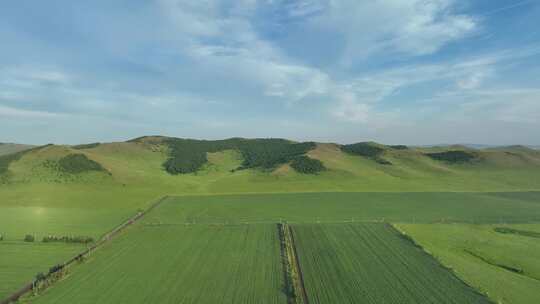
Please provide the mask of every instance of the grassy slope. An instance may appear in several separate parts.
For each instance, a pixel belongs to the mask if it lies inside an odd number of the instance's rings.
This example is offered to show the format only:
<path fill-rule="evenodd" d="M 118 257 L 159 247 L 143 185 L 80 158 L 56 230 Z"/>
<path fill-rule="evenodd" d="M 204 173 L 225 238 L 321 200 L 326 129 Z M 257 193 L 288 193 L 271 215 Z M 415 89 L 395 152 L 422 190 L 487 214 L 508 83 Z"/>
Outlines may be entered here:
<path fill-rule="evenodd" d="M 280 249 L 275 225 L 209 226 L 141 226 L 135 227 L 98 252 L 87 262 L 77 267 L 67 280 L 62 281 L 31 302 L 40 303 L 151 303 L 155 302 L 164 303 L 286 303 L 286 299 L 281 290 L 282 271 L 280 261 Z"/>
<path fill-rule="evenodd" d="M 431 257 L 403 238 L 390 226 L 382 224 L 342 224 L 338 225 L 294 225 L 295 240 L 310 302 L 317 303 L 434 303 L 490 303 L 487 299 L 463 283 L 441 266 Z"/>
<path fill-rule="evenodd" d="M 496 233 L 493 229 L 502 225 L 471 225 L 451 224 L 419 225 L 403 224 L 397 226 L 409 235 L 444 264 L 452 269 L 466 282 L 487 294 L 498 303 L 526 304 L 531 303 L 540 303 L 540 263 L 540 239 L 509 234 Z M 514 225 L 508 226 L 516 229 L 540 232 L 540 224 L 530 224 L 528 225 Z M 523 274 L 515 273 L 497 265 L 523 270 Z"/>
<path fill-rule="evenodd" d="M 154 200 L 166 194 L 176 195 L 269 192 L 392 191 L 511 191 L 540 189 L 540 152 L 511 148 L 507 151 L 490 150 L 484 153 L 482 162 L 464 165 L 450 165 L 434 161 L 421 155 L 421 150 L 388 150 L 383 157 L 393 162 L 394 166 L 384 166 L 362 157 L 343 154 L 335 144 L 321 144 L 308 155 L 322 161 L 330 169 L 316 176 L 299 174 L 286 165 L 273 172 L 263 172 L 255 170 L 230 171 L 241 163 L 240 155 L 233 150 L 208 155 L 210 161 L 200 172 L 172 177 L 163 170 L 162 165 L 167 158 L 167 148 L 160 144 L 159 138 L 135 142 L 102 144 L 89 149 L 76 150 L 66 146 L 51 146 L 28 152 L 9 166 L 9 183 L 0 185 L 0 232 L 11 240 L 19 240 L 29 232 L 40 237 L 47 234 L 77 234 L 98 237 Z M 398 197 L 400 201 L 404 198 L 409 206 L 399 207 L 394 199 L 390 197 L 391 208 L 373 201 L 367 218 L 438 220 L 448 214 L 429 208 L 418 218 L 411 210 L 422 210 L 434 200 L 454 204 L 447 210 L 452 218 L 467 215 L 468 204 L 478 202 L 479 208 L 491 208 L 486 220 L 492 221 L 499 216 L 521 220 L 535 218 L 539 213 L 531 201 L 500 197 L 493 200 L 496 204 L 487 203 L 493 199 L 482 195 L 478 197 L 465 194 L 459 200 L 452 196 L 419 197 L 411 194 Z M 235 207 L 227 204 L 228 198 L 216 197 L 241 215 L 260 219 L 281 217 L 288 214 L 291 219 L 302 219 L 305 210 L 312 221 L 315 216 L 337 221 L 350 216 L 350 210 L 362 215 L 360 207 L 341 201 L 346 199 L 357 200 L 353 194 L 330 194 L 321 195 L 328 204 L 337 201 L 334 211 L 326 213 L 327 206 L 320 201 L 314 206 L 294 203 L 278 209 L 263 202 L 279 200 L 284 198 L 248 197 Z M 113 175 L 96 172 L 73 175 L 62 173 L 47 164 L 71 153 L 83 153 L 89 158 L 98 162 Z M 247 205 L 260 199 L 265 207 L 258 211 Z M 224 206 L 208 212 L 222 216 Z M 201 210 L 192 209 L 191 218 L 200 216 Z M 231 212 L 226 217 L 237 219 Z M 514 206 L 518 212 L 509 214 Z M 475 219 L 474 212 L 468 219 Z"/>
<path fill-rule="evenodd" d="M 286 165 L 271 173 L 254 170 L 230 171 L 242 162 L 237 152 L 231 151 L 209 154 L 210 163 L 197 173 L 177 176 L 168 175 L 161 167 L 167 156 L 167 149 L 156 141 L 147 140 L 140 143 L 118 143 L 104 144 L 89 149 L 77 150 L 64 146 L 51 146 L 27 153 L 19 160 L 9 165 L 10 179 L 9 184 L 0 185 L 0 217 L 5 218 L 0 223 L 0 231 L 18 238 L 28 232 L 41 233 L 55 233 L 60 230 L 79 229 L 78 233 L 96 236 L 110 229 L 117 223 L 164 194 L 201 194 L 257 192 L 352 191 L 462 191 L 539 189 L 540 174 L 535 154 L 518 157 L 504 158 L 500 152 L 488 152 L 487 160 L 481 164 L 471 165 L 446 165 L 422 156 L 415 150 L 390 150 L 383 156 L 396 164 L 392 166 L 380 165 L 366 158 L 344 154 L 335 145 L 321 144 L 317 149 L 310 152 L 310 156 L 321 159 L 330 170 L 314 176 L 298 174 Z M 61 174 L 53 168 L 46 166 L 47 161 L 55 161 L 70 153 L 83 153 L 104 166 L 113 176 L 97 172 L 76 175 Z M 77 227 L 69 227 L 73 220 L 77 220 Z"/>

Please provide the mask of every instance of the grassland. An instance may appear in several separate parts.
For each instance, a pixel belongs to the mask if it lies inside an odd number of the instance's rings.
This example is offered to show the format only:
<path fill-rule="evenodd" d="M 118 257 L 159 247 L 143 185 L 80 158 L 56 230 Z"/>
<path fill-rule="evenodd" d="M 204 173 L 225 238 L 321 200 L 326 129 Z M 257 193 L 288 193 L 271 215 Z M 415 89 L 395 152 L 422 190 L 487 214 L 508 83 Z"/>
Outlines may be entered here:
<path fill-rule="evenodd" d="M 540 220 L 540 192 L 508 194 L 494 193 L 454 193 L 450 192 L 436 193 L 427 192 L 421 193 L 307 193 L 194 196 L 171 197 L 158 209 L 143 220 L 150 222 L 173 223 L 245 223 L 289 221 L 299 223 L 361 221 L 375 221 L 421 223 L 450 222 L 485 223 L 516 222 L 526 222 Z"/>
<path fill-rule="evenodd" d="M 282 271 L 280 261 L 280 251 L 276 225 L 204 226 L 186 226 L 182 225 L 152 226 L 141 225 L 132 229 L 97 252 L 86 263 L 79 265 L 67 279 L 59 282 L 39 297 L 26 300 L 36 303 L 148 303 L 156 302 L 165 303 L 286 303 L 285 295 L 282 291 Z"/>
<path fill-rule="evenodd" d="M 431 257 L 398 234 L 391 226 L 382 224 L 307 225 L 294 225 L 293 229 L 306 289 L 311 303 L 460 303 L 491 303 L 488 299 L 463 283 Z"/>
<path fill-rule="evenodd" d="M 53 303 L 57 301 L 85 303 L 112 303 L 125 296 L 134 302 L 159 298 L 161 302 L 192 302 L 196 299 L 210 303 L 221 297 L 232 302 L 256 302 L 253 295 L 242 298 L 239 290 L 264 294 L 269 303 L 285 299 L 278 248 L 276 223 L 284 221 L 297 224 L 301 230 L 304 222 L 311 229 L 329 229 L 328 235 L 337 235 L 331 240 L 338 242 L 338 235 L 343 235 L 342 246 L 352 246 L 348 250 L 363 252 L 357 247 L 363 245 L 351 241 L 357 232 L 338 227 L 355 227 L 364 225 L 345 223 L 351 221 L 374 222 L 396 222 L 413 225 L 424 222 L 426 231 L 441 222 L 469 223 L 502 225 L 509 222 L 525 223 L 540 219 L 540 192 L 490 193 L 411 193 L 299 193 L 189 196 L 170 197 L 144 217 L 139 224 L 117 240 L 96 252 L 88 262 L 76 267 L 70 276 L 34 300 L 38 303 Z M 97 199 L 94 207 L 90 204 L 78 209 L 67 200 L 56 203 L 57 208 L 45 208 L 40 211 L 33 206 L 3 208 L 11 212 L 3 218 L 3 228 L 12 230 L 8 235 L 23 235 L 29 228 L 16 223 L 33 223 L 39 227 L 39 231 L 58 234 L 63 231 L 76 231 L 80 234 L 97 237 L 134 213 L 136 204 L 123 202 L 111 207 Z M 346 257 L 335 253 L 335 263 L 349 263 Z M 339 296 L 361 287 L 355 285 Z M 164 289 L 175 289 L 178 293 L 170 294 Z M 262 278 L 248 272 L 262 272 Z M 215 289 L 215 293 L 204 293 L 205 289 Z M 472 263 L 481 264 L 483 260 L 473 259 Z M 125 295 L 132 290 L 138 290 L 134 295 Z M 34 213 L 33 218 L 24 218 L 30 213 Z M 395 256 L 388 256 L 388 259 L 400 259 Z M 215 273 L 209 268 L 205 264 L 215 268 Z M 230 283 L 230 277 L 239 280 Z M 315 246 L 301 243 L 298 246 Z M 368 230 L 367 235 L 376 240 Z M 418 301 L 428 300 L 412 297 Z M 236 273 L 229 277 L 225 273 Z M 469 278 L 457 272 L 464 279 Z M 30 272 L 38 272 L 36 267 Z"/>
<path fill-rule="evenodd" d="M 75 244 L 54 244 L 37 242 L 33 243 L 23 242 L 22 240 L 16 241 L 5 240 L 0 242 L 0 299 L 2 299 L 20 288 L 24 285 L 32 281 L 35 276 L 38 272 L 47 272 L 51 266 L 64 262 L 79 252 L 83 250 L 83 246 Z"/>
<path fill-rule="evenodd" d="M 522 223 L 540 220 L 540 152 L 516 147 L 476 151 L 479 157 L 470 163 L 450 164 L 426 157 L 425 153 L 442 152 L 450 149 L 467 150 L 463 147 L 394 149 L 382 146 L 380 157 L 392 163 L 383 165 L 368 157 L 346 154 L 336 144 L 319 144 L 307 153 L 308 157 L 321 161 L 326 169 L 317 175 L 299 174 L 287 163 L 273 170 L 247 169 L 234 171 L 245 161 L 237 149 L 206 154 L 208 161 L 195 173 L 172 175 L 164 170 L 163 165 L 170 156 L 170 149 L 157 138 L 146 138 L 136 142 L 93 144 L 74 147 L 51 145 L 28 151 L 8 164 L 6 172 L 0 174 L 0 232 L 10 241 L 19 241 L 28 233 L 35 234 L 39 239 L 46 234 L 65 235 L 82 235 L 97 238 L 163 195 L 177 195 L 156 212 L 144 219 L 147 224 L 164 223 L 174 224 L 195 223 L 274 223 L 284 220 L 298 223 L 360 221 L 379 221 L 409 223 L 431 223 L 450 222 L 473 223 Z M 61 171 L 60 161 L 74 154 L 81 154 L 105 170 Z M 13 259 L 10 267 L 27 267 L 22 260 Z M 37 266 L 24 270 L 33 275 L 42 268 Z M 0 282 L 6 278 L 0 271 Z"/>
<path fill-rule="evenodd" d="M 500 225 L 435 224 L 431 225 L 415 224 L 400 224 L 398 228 L 411 236 L 422 246 L 445 265 L 453 269 L 457 275 L 469 284 L 487 294 L 498 303 L 526 304 L 531 303 L 540 303 L 540 239 L 516 234 L 496 232 L 495 228 L 504 227 L 521 231 L 540 232 L 540 224 Z"/>

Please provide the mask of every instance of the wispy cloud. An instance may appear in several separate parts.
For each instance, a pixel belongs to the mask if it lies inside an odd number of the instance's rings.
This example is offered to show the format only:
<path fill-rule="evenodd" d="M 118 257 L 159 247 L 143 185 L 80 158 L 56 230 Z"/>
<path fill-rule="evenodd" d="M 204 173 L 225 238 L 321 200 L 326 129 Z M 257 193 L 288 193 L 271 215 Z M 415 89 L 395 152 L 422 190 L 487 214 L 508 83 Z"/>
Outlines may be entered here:
<path fill-rule="evenodd" d="M 499 23 L 492 20 L 510 10 L 514 13 L 536 6 L 527 0 L 511 6 L 452 0 L 370 1 L 342 0 L 234 0 L 206 1 L 157 0 L 149 2 L 134 2 L 130 10 L 116 3 L 94 1 L 82 11 L 76 2 L 64 2 L 71 18 L 60 15 L 50 6 L 38 3 L 30 7 L 35 18 L 23 18 L 28 13 L 15 3 L 6 5 L 0 13 L 0 38 L 7 43 L 0 51 L 0 116 L 5 117 L 39 117 L 54 120 L 63 115 L 97 121 L 119 122 L 126 128 L 133 126 L 137 130 L 180 132 L 182 136 L 205 136 L 270 135 L 316 137 L 323 133 L 338 140 L 364 134 L 376 137 L 383 129 L 390 133 L 408 129 L 415 137 L 422 124 L 429 129 L 442 120 L 458 124 L 460 117 L 474 117 L 478 124 L 495 122 L 536 124 L 537 102 L 539 44 L 533 31 L 514 31 L 508 23 L 536 24 L 535 14 L 510 16 Z M 134 135 L 133 131 L 118 128 L 118 132 Z M 82 126 L 74 126 L 73 132 L 82 131 Z"/>
<path fill-rule="evenodd" d="M 55 118 L 63 115 L 62 114 L 54 113 L 43 111 L 38 111 L 19 109 L 0 105 L 0 116 L 10 118 L 34 119 L 47 118 Z"/>

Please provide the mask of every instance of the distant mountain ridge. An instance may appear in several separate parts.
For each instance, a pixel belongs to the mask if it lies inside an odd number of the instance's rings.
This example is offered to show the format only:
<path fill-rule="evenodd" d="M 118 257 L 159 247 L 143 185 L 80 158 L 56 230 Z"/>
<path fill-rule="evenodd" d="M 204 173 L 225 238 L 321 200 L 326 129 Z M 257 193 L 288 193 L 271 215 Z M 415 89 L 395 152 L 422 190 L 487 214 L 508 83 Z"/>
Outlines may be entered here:
<path fill-rule="evenodd" d="M 31 145 L 19 144 L 11 143 L 0 143 L 0 156 L 18 152 L 26 150 L 31 148 L 35 146 Z"/>
<path fill-rule="evenodd" d="M 159 136 L 145 136 L 123 142 L 82 144 L 76 145 L 47 145 L 21 150 L 17 153 L 0 156 L 0 190 L 13 185 L 70 185 L 74 184 L 88 186 L 98 185 L 110 187 L 134 187 L 135 191 L 148 188 L 148 193 L 154 193 L 154 189 L 167 188 L 165 192 L 178 194 L 263 192 L 302 191 L 471 191 L 540 190 L 540 151 L 522 146 L 476 149 L 462 145 L 419 147 L 400 145 L 385 145 L 373 142 L 363 142 L 346 145 L 332 143 L 296 142 L 284 139 L 256 139 L 234 138 L 222 140 L 205 140 L 187 139 Z"/>

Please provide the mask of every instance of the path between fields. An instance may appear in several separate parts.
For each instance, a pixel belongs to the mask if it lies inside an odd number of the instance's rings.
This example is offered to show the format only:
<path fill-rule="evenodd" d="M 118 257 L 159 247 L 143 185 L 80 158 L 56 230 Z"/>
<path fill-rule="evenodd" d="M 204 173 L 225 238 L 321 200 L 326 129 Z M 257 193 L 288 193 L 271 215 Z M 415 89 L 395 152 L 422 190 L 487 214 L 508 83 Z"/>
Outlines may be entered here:
<path fill-rule="evenodd" d="M 62 264 L 60 264 L 61 267 L 56 271 L 52 273 L 48 273 L 43 280 L 44 281 L 48 279 L 57 272 L 65 269 L 70 266 L 75 262 L 80 260 L 111 240 L 124 230 L 141 219 L 145 215 L 161 204 L 161 203 L 169 197 L 165 196 L 159 199 L 144 211 L 139 212 L 114 228 L 109 232 L 104 235 L 93 245 Z M 0 300 L 0 304 L 8 304 L 16 302 L 24 295 L 32 291 L 38 282 L 34 280 L 26 284 L 18 290 L 4 299 Z"/>

